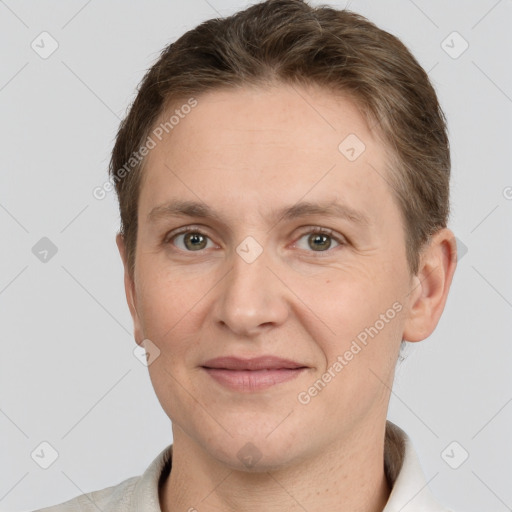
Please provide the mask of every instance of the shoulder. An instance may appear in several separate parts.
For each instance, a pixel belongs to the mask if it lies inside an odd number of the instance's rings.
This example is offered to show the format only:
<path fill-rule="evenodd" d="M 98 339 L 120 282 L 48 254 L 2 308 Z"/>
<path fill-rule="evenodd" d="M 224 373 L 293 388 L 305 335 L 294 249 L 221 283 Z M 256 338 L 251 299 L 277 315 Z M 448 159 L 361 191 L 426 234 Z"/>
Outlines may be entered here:
<path fill-rule="evenodd" d="M 169 473 L 172 465 L 172 444 L 161 452 L 153 461 L 142 475 L 125 480 L 118 484 L 104 489 L 82 495 L 61 504 L 34 511 L 35 512 L 126 512 L 144 510 L 144 512 L 160 512 L 159 497 L 159 488 L 162 481 Z"/>
<path fill-rule="evenodd" d="M 104 512 L 118 512 L 131 510 L 132 500 L 133 494 L 137 484 L 141 477 L 132 477 L 116 485 L 100 490 L 78 496 L 61 504 L 41 509 L 34 512 L 96 512 L 101 509 Z"/>

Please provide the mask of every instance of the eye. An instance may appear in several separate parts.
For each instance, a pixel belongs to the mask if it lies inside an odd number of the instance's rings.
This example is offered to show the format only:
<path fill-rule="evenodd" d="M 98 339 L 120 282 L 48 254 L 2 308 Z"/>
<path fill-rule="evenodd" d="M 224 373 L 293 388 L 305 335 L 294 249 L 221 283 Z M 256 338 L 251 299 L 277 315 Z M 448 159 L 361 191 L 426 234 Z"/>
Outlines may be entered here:
<path fill-rule="evenodd" d="M 207 235 L 203 233 L 196 228 L 186 228 L 180 232 L 175 233 L 170 236 L 166 237 L 166 243 L 171 243 L 181 250 L 188 252 L 196 252 L 207 248 L 211 248 L 213 244 Z"/>
<path fill-rule="evenodd" d="M 333 248 L 346 244 L 346 241 L 342 237 L 335 234 L 332 230 L 325 228 L 315 228 L 303 234 L 295 245 L 300 249 L 316 252 L 325 252 Z M 305 238 L 305 245 L 300 243 Z"/>
<path fill-rule="evenodd" d="M 335 234 L 332 230 L 325 228 L 317 228 L 311 228 L 302 234 L 299 239 L 294 245 L 300 249 L 310 252 L 326 252 L 339 246 L 346 245 L 346 240 L 340 235 Z M 197 252 L 214 247 L 213 243 L 207 235 L 197 228 L 192 226 L 181 229 L 183 230 L 167 235 L 164 242 L 170 243 L 185 252 Z"/>

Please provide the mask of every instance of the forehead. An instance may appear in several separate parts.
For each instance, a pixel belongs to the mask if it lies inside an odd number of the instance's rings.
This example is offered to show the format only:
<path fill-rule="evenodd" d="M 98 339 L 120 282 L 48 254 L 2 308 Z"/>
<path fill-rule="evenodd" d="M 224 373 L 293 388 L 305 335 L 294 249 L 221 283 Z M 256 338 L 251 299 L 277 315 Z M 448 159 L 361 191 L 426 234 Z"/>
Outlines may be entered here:
<path fill-rule="evenodd" d="M 162 139 L 167 150 L 180 149 L 179 155 L 175 154 L 176 163 L 181 163 L 180 156 L 187 158 L 186 151 L 191 150 L 213 153 L 228 158 L 233 155 L 224 151 L 226 147 L 243 145 L 247 153 L 262 150 L 262 145 L 267 145 L 270 151 L 281 145 L 294 149 L 295 154 L 314 152 L 313 156 L 340 157 L 339 144 L 347 135 L 353 134 L 371 151 L 376 142 L 365 120 L 354 102 L 348 98 L 316 86 L 301 87 L 297 85 L 280 84 L 263 88 L 257 86 L 216 90 L 202 94 L 197 99 L 197 106 L 179 120 L 174 115 L 174 122 L 179 121 Z M 180 110 L 180 101 L 161 115 L 159 122 L 165 123 L 175 110 Z M 292 154 L 274 151 L 272 156 L 291 160 Z M 237 147 L 237 157 L 241 155 L 241 148 Z"/>
<path fill-rule="evenodd" d="M 181 116 L 156 144 L 148 156 L 144 170 L 144 177 L 139 206 L 144 209 L 167 200 L 170 193 L 181 198 L 220 202 L 227 208 L 243 198 L 245 204 L 260 204 L 264 201 L 291 203 L 307 195 L 308 200 L 342 198 L 344 203 L 361 204 L 368 207 L 384 194 L 391 195 L 385 179 L 386 149 L 369 127 L 355 104 L 350 100 L 320 88 L 281 85 L 267 88 L 248 88 L 216 90 L 197 96 L 197 106 Z M 159 123 L 165 123 L 181 106 L 177 102 L 161 116 Z"/>

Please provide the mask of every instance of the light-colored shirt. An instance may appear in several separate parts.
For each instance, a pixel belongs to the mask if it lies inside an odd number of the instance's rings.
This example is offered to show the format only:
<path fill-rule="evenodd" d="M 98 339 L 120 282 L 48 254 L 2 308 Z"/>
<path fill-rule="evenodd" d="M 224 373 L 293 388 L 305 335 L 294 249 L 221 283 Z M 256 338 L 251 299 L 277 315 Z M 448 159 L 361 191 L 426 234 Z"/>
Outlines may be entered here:
<path fill-rule="evenodd" d="M 62 504 L 43 509 L 35 512 L 101 512 L 161 512 L 159 501 L 159 487 L 171 471 L 172 459 L 172 444 L 160 453 L 141 476 L 131 478 L 111 487 L 79 496 Z M 391 422 L 387 421 L 385 440 L 384 457 L 385 472 L 391 488 L 391 494 L 383 512 L 450 512 L 435 500 L 428 487 L 416 453 L 410 439 L 405 432 Z"/>

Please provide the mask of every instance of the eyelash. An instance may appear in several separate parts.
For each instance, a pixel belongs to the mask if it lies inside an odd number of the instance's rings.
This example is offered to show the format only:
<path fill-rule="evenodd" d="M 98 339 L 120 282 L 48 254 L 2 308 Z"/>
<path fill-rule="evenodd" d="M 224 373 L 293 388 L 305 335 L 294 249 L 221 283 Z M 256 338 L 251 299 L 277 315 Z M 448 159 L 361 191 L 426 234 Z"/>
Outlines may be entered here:
<path fill-rule="evenodd" d="M 294 244 L 306 235 L 311 234 L 322 234 L 330 237 L 339 244 L 337 247 L 331 248 L 324 251 L 305 251 L 316 254 L 321 257 L 322 253 L 327 254 L 331 253 L 334 249 L 347 245 L 347 240 L 342 236 L 337 234 L 332 230 L 328 228 L 316 227 L 311 226 L 306 228 L 309 231 L 302 231 Z M 172 232 L 166 235 L 163 240 L 164 244 L 170 244 L 178 236 L 183 234 L 192 233 L 199 234 L 211 240 L 210 237 L 199 228 L 192 226 L 187 226 L 189 227 L 182 228 L 175 232 Z M 205 250 L 191 251 L 184 251 L 180 249 L 176 249 L 182 252 L 191 253 L 197 252 L 200 253 Z"/>

